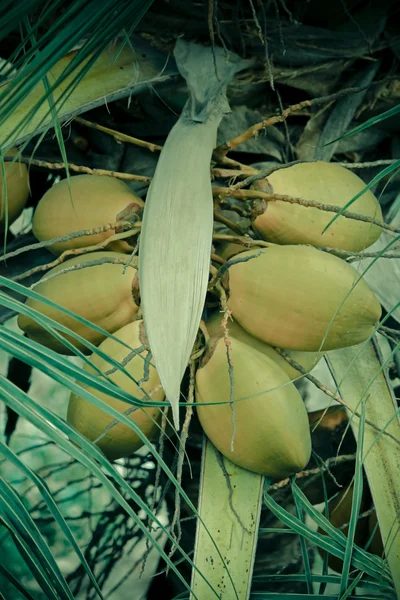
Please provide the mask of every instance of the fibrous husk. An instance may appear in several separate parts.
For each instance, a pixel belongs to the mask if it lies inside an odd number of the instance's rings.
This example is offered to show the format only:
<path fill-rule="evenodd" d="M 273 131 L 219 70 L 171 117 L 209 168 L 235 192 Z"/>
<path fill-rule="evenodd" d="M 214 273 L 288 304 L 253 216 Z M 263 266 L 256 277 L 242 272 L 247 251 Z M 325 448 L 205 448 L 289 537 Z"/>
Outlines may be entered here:
<path fill-rule="evenodd" d="M 235 464 L 255 472 L 277 478 L 283 478 L 304 468 L 310 459 L 311 443 L 307 414 L 301 396 L 288 377 L 272 359 L 233 337 L 230 343 L 231 375 L 227 355 L 227 348 L 223 339 L 219 340 L 205 365 L 198 369 L 196 376 L 196 391 L 197 413 L 205 433 L 220 452 Z M 217 403 L 202 406 L 199 403 Z"/>
<path fill-rule="evenodd" d="M 324 229 L 333 218 L 334 213 L 277 200 L 268 202 L 265 212 L 256 218 L 253 225 L 265 240 L 281 244 L 310 244 L 316 247 L 330 247 L 353 251 L 360 251 L 372 245 L 380 236 L 382 229 L 377 225 L 341 216 L 323 233 Z M 343 207 L 355 196 L 365 188 L 365 183 L 353 172 L 337 164 L 318 161 L 297 164 L 287 168 L 275 170 L 267 179 L 254 182 L 252 188 L 271 193 L 280 194 L 334 206 Z M 372 192 L 369 190 L 364 193 L 347 209 L 352 212 L 382 221 L 381 207 Z M 269 186 L 266 191 L 263 186 Z"/>
<path fill-rule="evenodd" d="M 246 331 L 261 340 L 276 347 L 315 352 L 341 348 L 361 343 L 372 334 L 381 314 L 380 304 L 373 293 L 352 267 L 337 257 L 308 246 L 272 246 L 267 249 L 250 251 L 239 255 L 228 268 L 228 306 L 233 316 Z"/>
<path fill-rule="evenodd" d="M 116 221 L 121 213 L 126 219 L 135 214 L 144 206 L 143 201 L 130 191 L 129 187 L 122 181 L 107 176 L 85 175 L 72 176 L 69 183 L 67 178 L 57 183 L 46 192 L 38 204 L 33 217 L 32 227 L 34 235 L 41 241 L 46 241 L 59 236 L 63 236 L 73 232 L 101 227 Z M 116 233 L 115 228 L 91 235 L 74 238 L 48 246 L 50 251 L 58 255 L 66 250 L 94 245 L 102 242 Z M 129 251 L 133 249 L 129 242 L 122 239 L 111 242 L 107 248 L 114 251 Z"/>
<path fill-rule="evenodd" d="M 46 274 L 35 288 L 36 292 L 104 329 L 109 333 L 113 333 L 128 323 L 134 321 L 138 311 L 138 306 L 135 302 L 132 293 L 132 286 L 137 270 L 130 263 L 130 257 L 124 254 L 113 252 L 98 252 L 75 257 L 57 266 Z M 56 309 L 36 300 L 27 298 L 26 305 L 66 326 L 96 346 L 107 337 Z M 20 314 L 18 318 L 18 325 L 31 339 L 63 354 L 73 354 L 70 350 L 30 317 Z M 64 335 L 76 348 L 86 353 L 91 353 L 82 343 L 69 336 Z M 85 263 L 98 260 L 105 262 L 82 268 Z M 55 276 L 53 275 L 71 267 L 76 267 L 76 269 Z M 114 262 L 115 260 L 123 261 L 123 264 Z"/>
<path fill-rule="evenodd" d="M 13 163 L 6 161 L 4 165 L 7 194 L 7 201 L 5 198 L 3 186 L 4 186 L 3 170 L 0 163 L 0 229 L 4 228 L 6 220 L 6 214 L 8 219 L 8 225 L 12 224 L 22 212 L 29 198 L 29 177 L 26 165 L 17 161 Z M 18 152 L 17 148 L 13 148 L 6 152 L 5 156 L 15 156 Z"/>
<path fill-rule="evenodd" d="M 113 369 L 108 361 L 96 354 L 91 355 L 91 362 L 103 373 L 109 372 L 108 377 L 124 391 L 131 393 L 136 399 L 160 402 L 165 398 L 156 369 L 151 364 L 147 364 L 147 374 L 145 368 L 146 351 L 143 347 L 142 333 L 143 321 L 139 320 L 125 326 L 113 334 L 122 342 L 130 346 L 133 350 L 137 349 L 137 353 L 130 352 L 127 347 L 110 338 L 104 340 L 100 346 L 101 350 L 120 364 L 140 385 L 138 385 L 123 372 Z M 93 441 L 102 436 L 106 429 L 114 420 L 112 416 L 76 394 L 72 393 L 68 405 L 67 421 L 89 440 Z M 110 428 L 96 443 L 109 459 L 116 459 L 129 456 L 144 444 L 136 432 L 120 422 Z M 88 387 L 84 386 L 89 391 L 113 408 L 121 413 L 131 409 L 135 410 L 128 415 L 149 439 L 157 432 L 162 409 L 158 407 L 143 408 L 134 406 Z M 94 375 L 98 375 L 98 371 L 85 363 L 84 369 Z M 131 360 L 125 361 L 129 355 Z"/>
<path fill-rule="evenodd" d="M 251 335 L 233 319 L 229 319 L 226 325 L 229 339 L 233 338 L 243 342 L 249 346 L 264 354 L 275 362 L 288 376 L 292 380 L 299 378 L 302 374 L 296 369 L 282 356 L 275 351 L 274 348 Z M 324 353 L 312 352 L 288 351 L 288 355 L 297 363 L 301 365 L 308 373 L 316 366 Z M 218 339 L 225 336 L 225 331 L 222 323 L 224 316 L 220 313 L 216 313 L 205 323 L 211 338 L 211 345 Z"/>

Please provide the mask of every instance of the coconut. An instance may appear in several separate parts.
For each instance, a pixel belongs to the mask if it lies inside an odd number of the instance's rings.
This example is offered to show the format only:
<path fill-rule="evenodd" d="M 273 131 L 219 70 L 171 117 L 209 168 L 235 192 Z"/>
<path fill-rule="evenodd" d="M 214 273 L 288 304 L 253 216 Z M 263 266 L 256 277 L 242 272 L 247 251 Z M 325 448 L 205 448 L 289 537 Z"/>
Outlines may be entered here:
<path fill-rule="evenodd" d="M 129 262 L 131 257 L 115 252 L 97 252 L 73 258 L 55 267 L 45 275 L 35 288 L 37 293 L 84 318 L 112 334 L 128 323 L 134 321 L 138 311 L 138 306 L 133 299 L 132 286 L 137 271 Z M 67 327 L 96 346 L 107 337 L 56 309 L 36 300 L 28 298 L 25 304 L 31 308 Z M 18 325 L 31 339 L 63 354 L 73 354 L 70 350 L 30 317 L 20 314 L 18 318 Z M 52 277 L 57 273 L 72 266 L 79 267 L 87 262 L 101 259 L 110 260 L 122 260 L 125 264 L 106 262 L 85 268 L 80 268 Z M 70 336 L 63 336 L 84 353 L 91 353 L 84 345 Z"/>
<path fill-rule="evenodd" d="M 311 440 L 306 409 L 299 393 L 284 371 L 266 355 L 233 337 L 230 344 L 234 386 L 233 391 L 233 409 L 230 404 L 231 394 L 231 384 L 226 346 L 223 339 L 219 340 L 207 362 L 196 372 L 196 391 L 197 413 L 205 433 L 220 452 L 235 464 L 257 473 L 280 479 L 288 476 L 304 468 L 309 460 L 311 452 Z M 202 406 L 199 403 L 217 403 Z"/>
<path fill-rule="evenodd" d="M 381 307 L 377 299 L 364 280 L 360 279 L 356 270 L 337 257 L 308 246 L 271 246 L 270 248 L 242 253 L 237 262 L 228 267 L 228 306 L 233 316 L 247 332 L 265 342 L 277 347 L 312 352 L 335 349 L 354 345 L 363 342 L 373 333 L 381 315 Z"/>
<path fill-rule="evenodd" d="M 323 230 L 335 215 L 330 212 L 281 201 L 268 201 L 266 211 L 254 220 L 253 226 L 265 240 L 281 244 L 308 244 L 318 247 L 333 247 L 351 251 L 360 251 L 367 248 L 379 238 L 382 230 L 378 225 L 351 219 L 341 216 L 322 234 Z M 367 184 L 351 171 L 337 164 L 318 161 L 298 164 L 288 168 L 279 169 L 271 174 L 267 180 L 261 180 L 253 184 L 251 188 L 272 193 L 280 194 L 317 202 L 342 208 L 355 196 L 365 188 Z M 380 205 L 372 192 L 368 190 L 349 206 L 348 210 L 372 218 L 383 220 Z"/>
<path fill-rule="evenodd" d="M 8 219 L 8 225 L 12 224 L 22 212 L 27 203 L 29 196 L 29 179 L 28 170 L 25 164 L 18 162 L 13 163 L 5 161 L 4 165 L 6 181 L 7 195 L 7 203 L 4 195 L 3 186 L 4 184 L 3 171 L 0 167 L 0 228 L 4 229 L 7 213 Z M 16 147 L 6 152 L 5 156 L 15 156 L 19 150 Z"/>
<path fill-rule="evenodd" d="M 227 323 L 228 335 L 230 339 L 233 338 L 243 342 L 269 357 L 286 373 L 291 380 L 301 377 L 302 373 L 290 365 L 290 363 L 269 345 L 251 335 L 233 319 L 229 319 Z M 313 352 L 287 351 L 289 356 L 300 365 L 308 372 L 312 370 L 320 360 L 324 353 Z M 224 331 L 221 325 L 223 318 L 222 313 L 215 313 L 206 323 L 207 328 L 211 338 L 211 344 L 217 339 L 224 336 Z"/>
<path fill-rule="evenodd" d="M 76 231 L 96 228 L 115 222 L 118 217 L 133 215 L 139 211 L 144 205 L 143 201 L 130 191 L 129 187 L 124 182 L 108 176 L 78 175 L 70 178 L 70 187 L 67 178 L 61 181 L 50 188 L 44 195 L 38 204 L 33 217 L 32 228 L 34 235 L 39 241 L 47 241 L 53 238 L 66 235 Z M 95 234 L 71 239 L 67 241 L 55 243 L 48 248 L 57 256 L 66 250 L 94 245 L 102 242 L 117 232 L 113 229 Z M 132 247 L 127 240 L 115 240 L 106 249 L 123 252 L 131 251 Z"/>
<path fill-rule="evenodd" d="M 150 408 L 137 408 L 128 415 L 140 428 L 147 438 L 151 439 L 158 430 L 158 424 L 161 414 L 161 407 L 150 406 L 152 401 L 160 402 L 164 400 L 164 395 L 156 369 L 152 365 L 148 365 L 148 369 L 145 374 L 145 364 L 146 352 L 142 351 L 131 356 L 127 363 L 126 359 L 130 356 L 130 351 L 124 346 L 110 338 L 108 338 L 101 343 L 99 348 L 106 354 L 123 366 L 126 372 L 138 382 L 142 381 L 140 387 L 122 371 L 113 369 L 112 365 L 95 353 L 91 357 L 91 363 L 103 373 L 112 370 L 108 378 L 123 390 L 139 400 L 149 401 Z M 69 402 L 67 416 L 67 421 L 89 440 L 94 441 L 102 435 L 110 424 L 115 420 L 112 416 L 76 394 L 72 393 Z M 120 422 L 112 427 L 96 443 L 108 458 L 112 460 L 129 456 L 144 444 L 136 432 Z M 117 339 L 129 345 L 133 350 L 143 348 L 141 337 L 143 322 L 138 320 L 125 326 L 113 334 Z M 116 399 L 87 386 L 83 386 L 109 406 L 121 413 L 136 407 L 128 403 Z M 94 375 L 98 375 L 98 371 L 86 364 L 84 370 Z"/>

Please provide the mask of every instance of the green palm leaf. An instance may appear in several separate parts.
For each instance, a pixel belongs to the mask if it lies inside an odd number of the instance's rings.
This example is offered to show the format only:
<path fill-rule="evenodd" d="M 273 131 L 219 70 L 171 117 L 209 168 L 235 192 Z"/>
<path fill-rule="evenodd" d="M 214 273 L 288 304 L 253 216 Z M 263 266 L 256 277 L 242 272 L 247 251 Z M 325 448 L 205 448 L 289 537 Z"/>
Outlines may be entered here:
<path fill-rule="evenodd" d="M 378 115 L 372 117 L 360 125 L 355 127 L 335 140 L 331 141 L 327 145 L 335 143 L 336 141 L 341 140 L 356 134 L 385 120 L 393 116 L 394 116 L 400 112 L 400 103 L 394 107 Z"/>
<path fill-rule="evenodd" d="M 167 536 L 172 542 L 176 542 L 172 535 L 142 499 L 105 457 L 100 450 L 61 418 L 35 402 L 26 394 L 0 375 L 0 398 L 16 412 L 27 419 L 44 433 L 62 449 L 77 460 L 98 478 L 111 495 L 125 510 L 134 521 L 142 532 L 182 582 L 187 590 L 191 589 L 184 578 L 159 543 L 156 536 L 151 533 L 121 493 L 124 492 Z M 165 469 L 170 479 L 179 489 L 183 498 L 194 512 L 197 512 L 195 508 L 161 457 L 151 446 L 136 424 L 82 389 L 78 392 L 83 396 L 91 397 L 94 404 L 98 404 L 104 410 L 122 422 L 135 430 L 154 454 L 161 467 Z M 178 544 L 177 549 L 183 557 L 194 569 L 198 570 L 188 555 Z M 217 592 L 211 588 L 214 595 L 218 597 Z M 119 492 L 115 484 L 121 488 Z"/>
<path fill-rule="evenodd" d="M 165 80 L 163 55 L 141 40 L 134 40 L 139 52 L 134 52 L 129 43 L 129 37 L 136 25 L 151 5 L 153 0 L 99 0 L 75 0 L 67 5 L 59 0 L 52 3 L 42 1 L 29 3 L 14 3 L 4 9 L 4 19 L 0 21 L 0 39 L 25 24 L 30 23 L 26 34 L 21 37 L 21 41 L 9 60 L 16 73 L 8 78 L 6 70 L 0 71 L 0 145 L 3 151 L 15 144 L 47 130 L 79 113 L 109 101 L 131 94 L 134 88 L 139 89 L 148 83 Z M 146 59 L 142 58 L 140 51 L 146 46 Z"/>
<path fill-rule="evenodd" d="M 29 554 L 34 558 L 37 566 L 37 570 L 40 574 L 44 589 L 51 593 L 51 597 L 69 600 L 73 600 L 73 597 L 63 576 L 54 558 L 29 513 L 25 508 L 20 498 L 13 488 L 0 476 L 0 514 L 7 527 L 11 530 L 17 546 L 23 551 L 24 555 Z"/>
<path fill-rule="evenodd" d="M 336 529 L 330 523 L 317 509 L 312 506 L 306 497 L 297 486 L 295 482 L 292 483 L 293 496 L 299 499 L 303 508 L 311 517 L 328 535 L 325 536 L 311 530 L 299 519 L 284 509 L 269 495 L 267 491 L 264 494 L 264 500 L 266 505 L 282 522 L 314 544 L 343 560 L 345 554 L 346 538 L 342 532 Z M 353 549 L 353 565 L 363 571 L 375 579 L 381 580 L 383 586 L 391 586 L 391 579 L 383 560 L 355 546 Z"/>
<path fill-rule="evenodd" d="M 35 599 L 28 591 L 4 566 L 0 564 L 0 574 L 11 583 L 13 587 L 17 590 L 28 600 L 35 600 Z"/>
<path fill-rule="evenodd" d="M 26 418 L 38 427 L 70 454 L 86 466 L 90 466 L 93 473 L 98 477 L 100 472 L 92 458 L 88 463 L 88 456 L 94 456 L 112 477 L 135 501 L 140 507 L 168 536 L 173 542 L 173 537 L 158 520 L 145 503 L 134 491 L 111 465 L 98 448 L 90 442 L 63 420 L 36 403 L 2 376 L 0 378 L 3 383 L 0 392 L 0 398 L 16 412 Z M 183 499 L 194 513 L 198 514 L 196 509 L 165 462 L 148 440 L 137 424 L 128 417 L 112 408 L 86 389 L 80 386 L 65 374 L 69 365 L 72 370 L 76 369 L 79 380 L 90 380 L 91 386 L 101 390 L 105 385 L 114 396 L 118 396 L 117 387 L 100 381 L 96 377 L 90 376 L 64 359 L 66 365 L 62 367 L 62 372 L 54 367 L 49 357 L 57 357 L 57 353 L 47 350 L 40 351 L 40 346 L 18 334 L 0 328 L 0 345 L 4 350 L 37 368 L 72 391 L 106 412 L 135 431 L 142 440 L 171 481 L 177 488 Z M 160 553 L 161 547 L 140 521 L 139 525 L 144 535 L 150 539 Z M 202 577 L 201 573 L 185 552 L 181 549 L 183 556 Z M 211 537 L 211 542 L 225 567 L 226 563 L 214 541 Z M 67 434 L 71 440 L 80 446 L 82 450 L 69 442 L 59 432 Z M 113 483 L 107 479 L 107 489 L 112 490 L 117 493 Z M 210 536 L 207 526 L 203 523 L 206 534 Z M 172 563 L 169 558 L 166 563 L 172 568 Z M 48 427 L 47 422 L 54 424 L 52 428 Z M 104 483 L 104 476 L 99 479 Z M 127 393 L 128 398 L 123 400 L 130 401 Z M 120 496 L 114 496 L 117 500 Z M 136 403 L 131 400 L 131 404 Z M 165 560 L 165 555 L 161 554 Z"/>
<path fill-rule="evenodd" d="M 0 441 L 0 453 L 26 475 L 35 485 L 40 492 L 45 502 L 47 507 L 60 527 L 66 537 L 70 543 L 84 567 L 97 592 L 99 597 L 103 599 L 102 593 L 86 560 L 78 545 L 70 528 L 61 513 L 48 488 L 44 481 L 22 462 L 18 456 L 7 447 L 4 443 Z"/>

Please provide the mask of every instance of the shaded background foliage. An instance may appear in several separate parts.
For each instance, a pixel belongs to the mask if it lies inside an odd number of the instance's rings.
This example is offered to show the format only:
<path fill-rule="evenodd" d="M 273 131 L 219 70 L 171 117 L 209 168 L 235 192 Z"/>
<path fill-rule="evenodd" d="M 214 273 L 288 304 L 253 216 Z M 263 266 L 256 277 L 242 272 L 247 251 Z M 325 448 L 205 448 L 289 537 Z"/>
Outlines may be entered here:
<path fill-rule="evenodd" d="M 1 28 L 0 56 L 20 67 L 27 58 L 24 44 L 28 41 L 22 14 L 25 6 L 31 24 L 36 24 L 37 48 L 43 53 L 43 65 L 49 64 L 47 32 L 51 29 L 65 51 L 67 25 L 81 23 L 76 40 L 87 35 L 97 53 L 121 32 L 135 12 L 143 16 L 132 33 L 128 27 L 125 33 L 145 64 L 163 65 L 164 80 L 133 90 L 131 95 L 87 111 L 86 119 L 156 144 L 162 144 L 182 109 L 187 96 L 185 83 L 176 71 L 171 53 L 178 35 L 203 43 L 221 45 L 255 61 L 252 67 L 237 75 L 228 92 L 232 113 L 223 119 L 217 143 L 226 141 L 264 118 L 300 101 L 330 95 L 347 88 L 360 88 L 359 92 L 314 105 L 292 115 L 284 125 L 274 126 L 240 146 L 231 157 L 258 167 L 278 166 L 292 160 L 324 159 L 347 163 L 364 163 L 356 172 L 367 183 L 382 170 L 382 162 L 400 159 L 400 113 L 357 134 L 330 144 L 351 128 L 399 105 L 400 32 L 395 23 L 400 14 L 397 2 L 390 0 L 373 1 L 351 0 L 329 3 L 317 2 L 238 0 L 233 2 L 172 0 L 153 3 L 107 2 L 44 3 L 39 1 L 19 6 L 3 1 L 0 6 Z M 2 416 L 4 438 L 14 451 L 22 454 L 47 482 L 83 548 L 100 586 L 118 595 L 118 582 L 133 581 L 131 571 L 138 577 L 142 568 L 133 560 L 129 569 L 125 561 L 143 541 L 136 524 L 81 466 L 45 440 L 37 444 L 36 433 L 9 408 Z M 70 119 L 62 127 L 65 155 L 52 128 L 47 131 L 37 147 L 39 136 L 30 139 L 22 154 L 44 161 L 67 161 L 78 165 L 146 176 L 153 175 L 158 155 L 143 148 L 119 142 L 106 134 Z M 342 441 L 346 420 L 342 420 L 313 432 L 313 450 L 323 461 L 339 455 L 345 457 L 327 473 L 318 470 L 318 459 L 314 456 L 299 484 L 314 505 L 335 494 L 341 486 L 349 483 L 353 475 L 356 444 L 350 430 Z M 305 581 L 274 581 L 272 576 L 303 573 L 303 559 L 298 536 L 269 532 L 260 534 L 254 574 L 253 591 L 308 593 Z M 1 466 L 2 476 L 14 483 L 40 530 L 58 557 L 68 556 L 45 505 L 22 477 L 18 480 L 4 461 Z M 58 176 L 66 177 L 66 171 L 31 165 L 31 199 L 20 223 L 7 237 L 8 252 L 35 241 L 29 230 L 29 212 Z M 137 457 L 121 461 L 119 466 L 128 482 L 150 503 L 158 470 L 145 451 Z M 182 484 L 195 505 L 197 501 L 202 435 L 198 421 L 193 419 L 187 449 L 193 475 L 185 462 Z M 43 248 L 0 264 L 0 274 L 10 278 L 51 260 L 52 255 Z M 395 216 L 400 196 L 399 173 L 380 181 L 375 191 L 386 218 Z M 61 565 L 75 597 L 96 598 L 83 567 L 67 560 Z M 173 598 L 185 589 L 174 573 L 153 578 L 146 598 Z M 41 598 L 5 530 L 1 532 L 2 542 L 8 553 L 7 567 L 23 578 L 36 598 Z M 156 503 L 171 520 L 175 504 L 175 492 L 166 475 L 161 472 Z M 66 395 L 49 379 L 42 382 L 39 394 L 47 393 L 46 403 L 63 417 L 66 412 Z M 26 392 L 30 387 L 31 370 L 15 359 L 3 363 L 9 379 Z M 193 513 L 183 503 L 181 513 L 181 544 L 189 554 L 193 551 L 195 524 Z M 273 497 L 290 512 L 295 510 L 289 485 L 276 486 L 272 491 Z M 261 518 L 262 528 L 280 527 L 279 521 L 264 507 Z M 172 469 L 176 468 L 176 450 L 166 441 L 163 456 Z M 130 189 L 142 197 L 148 188 L 143 183 L 129 182 Z M 9 324 L 14 312 L 0 306 L 0 322 Z M 16 594 L 0 573 L 6 599 Z M 399 381 L 398 360 L 390 370 L 395 385 Z M 190 566 L 181 562 L 180 571 L 190 582 Z M 111 7 L 116 18 L 107 30 Z M 34 276 L 22 282 L 29 286 L 40 277 Z M 305 397 L 311 395 L 310 387 L 301 385 Z M 309 557 L 313 561 L 316 549 L 309 545 Z M 388 324 L 398 330 L 398 323 L 392 318 Z M 115 574 L 124 557 L 122 573 Z M 160 561 L 158 571 L 165 571 L 166 565 Z M 58 393 L 58 407 L 53 400 Z M 97 11 L 97 18 L 89 19 Z"/>

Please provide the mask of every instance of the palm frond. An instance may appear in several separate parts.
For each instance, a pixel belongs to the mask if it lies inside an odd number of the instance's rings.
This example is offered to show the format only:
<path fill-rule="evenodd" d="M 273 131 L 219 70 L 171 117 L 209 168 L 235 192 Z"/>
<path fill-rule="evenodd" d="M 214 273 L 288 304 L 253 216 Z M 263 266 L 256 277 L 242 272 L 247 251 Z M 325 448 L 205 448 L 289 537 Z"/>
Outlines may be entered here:
<path fill-rule="evenodd" d="M 44 350 L 41 346 L 19 334 L 1 327 L 0 330 L 0 347 L 7 352 L 33 367 L 38 368 L 50 376 L 55 379 L 58 372 L 62 373 L 57 380 L 64 375 L 68 377 L 74 377 L 84 385 L 87 385 L 125 402 L 143 407 L 144 402 L 136 399 L 132 396 L 113 385 L 97 377 L 78 367 L 69 361 L 61 358 L 57 353 L 47 349 Z M 156 401 L 153 406 L 157 406 Z"/>
<path fill-rule="evenodd" d="M 149 531 L 122 494 L 123 491 L 146 515 L 172 542 L 176 544 L 176 540 L 160 520 L 149 508 L 146 503 L 125 480 L 117 470 L 105 457 L 101 451 L 65 421 L 47 409 L 38 404 L 4 377 L 0 375 L 0 398 L 9 406 L 19 414 L 27 419 L 52 440 L 62 449 L 88 469 L 104 486 L 135 522 L 144 535 L 156 549 L 160 555 L 183 583 L 186 589 L 190 590 L 190 586 L 159 543 L 156 535 Z M 185 501 L 196 515 L 196 509 L 162 458 L 151 445 L 139 428 L 132 420 L 119 413 L 82 388 L 77 392 L 91 401 L 125 424 L 134 429 L 153 454 L 160 465 L 166 472 L 172 483 L 177 486 Z M 201 574 L 199 570 L 182 547 L 177 543 L 177 550 L 190 565 Z M 72 390 L 75 384 L 70 384 Z M 217 546 L 215 551 L 219 554 Z"/>
<path fill-rule="evenodd" d="M 202 519 L 207 525 L 209 532 L 205 530 L 201 522 L 198 523 L 195 546 L 194 562 L 207 577 L 207 579 L 217 590 L 221 581 L 225 581 L 224 588 L 227 597 L 237 600 L 245 600 L 249 598 L 252 580 L 254 558 L 256 547 L 260 512 L 262 501 L 263 477 L 235 465 L 221 455 L 209 440 L 204 439 L 202 467 L 199 498 L 199 512 Z M 201 598 L 207 597 L 208 591 L 206 581 L 193 570 L 191 584 L 193 592 Z M 223 560 L 216 557 L 209 531 L 217 541 Z M 236 482 L 231 487 L 227 485 L 227 479 Z"/>
<path fill-rule="evenodd" d="M 294 480 L 292 486 L 293 496 L 298 497 L 301 502 L 303 508 L 318 526 L 326 532 L 326 536 L 310 530 L 301 520 L 291 514 L 280 506 L 270 495 L 266 489 L 264 494 L 264 501 L 266 505 L 282 522 L 314 544 L 343 560 L 345 554 L 346 538 L 344 534 L 333 526 L 309 501 L 302 491 L 298 487 Z M 390 575 L 383 560 L 366 552 L 362 549 L 354 546 L 353 551 L 353 563 L 355 567 L 362 570 L 372 578 L 381 582 L 382 587 L 392 590 L 392 584 Z"/>
<path fill-rule="evenodd" d="M 93 106 L 101 102 L 110 94 L 114 97 L 129 93 L 129 89 L 158 74 L 153 71 L 150 76 L 149 69 L 140 69 L 137 64 L 138 56 L 129 48 L 121 49 L 126 43 L 122 34 L 128 22 L 131 31 L 152 3 L 152 0 L 118 0 L 114 2 L 107 0 L 85 2 L 75 0 L 60 14 L 61 2 L 56 2 L 45 9 L 36 22 L 30 26 L 27 38 L 23 37 L 19 46 L 14 53 L 12 64 L 17 74 L 0 82 L 0 129 L 2 133 L 1 144 L 3 149 L 52 125 L 52 111 L 56 110 L 58 119 L 65 118 L 72 113 L 82 111 L 82 106 Z M 85 76 L 89 77 L 82 97 L 70 99 Z M 14 25 L 32 17 L 32 11 L 18 14 Z M 103 77 L 96 76 L 96 66 L 102 70 Z M 53 108 L 47 106 L 52 94 L 54 98 Z M 47 76 L 48 80 L 47 90 L 42 82 Z M 59 114 L 63 107 L 65 115 Z M 0 37 L 6 35 L 0 30 Z M 30 47 L 25 48 L 29 39 Z M 50 21 L 50 26 L 43 28 Z"/>
<path fill-rule="evenodd" d="M 47 507 L 60 527 L 67 540 L 69 541 L 89 577 L 99 597 L 103 599 L 102 593 L 86 560 L 72 532 L 51 494 L 47 486 L 41 478 L 31 469 L 11 450 L 0 440 L 0 453 L 8 460 L 27 476 L 34 484 L 40 492 L 45 502 Z"/>
<path fill-rule="evenodd" d="M 17 300 L 12 299 L 6 294 L 0 292 L 0 304 L 15 311 L 19 314 L 27 315 L 43 327 L 47 331 L 70 350 L 72 354 L 82 359 L 84 363 L 90 366 L 102 376 L 111 381 L 107 374 L 102 373 L 89 357 L 84 354 L 63 336 L 58 333 L 58 331 L 72 337 L 83 344 L 93 353 L 98 355 L 111 365 L 115 369 L 120 371 L 136 384 L 138 383 L 130 373 L 117 361 L 97 347 L 92 344 L 69 328 L 59 323 L 53 319 L 47 316 Z M 68 310 L 78 320 L 86 321 L 91 328 L 96 327 L 92 323 L 72 312 Z M 132 352 L 136 350 L 119 340 L 122 345 L 126 347 L 128 352 Z M 104 331 L 104 336 L 113 339 L 117 339 L 116 337 Z"/>
<path fill-rule="evenodd" d="M 6 526 L 10 531 L 19 550 L 24 556 L 31 555 L 31 567 L 35 563 L 36 576 L 37 580 L 42 583 L 43 590 L 51 595 L 50 597 L 56 599 L 58 597 L 64 600 L 73 600 L 73 597 L 63 576 L 53 556 L 28 511 L 26 511 L 21 499 L 12 487 L 4 479 L 0 477 L 0 512 L 2 519 Z"/>
<path fill-rule="evenodd" d="M 329 364 L 336 383 L 342 395 L 350 401 L 352 406 L 364 406 L 365 414 L 384 431 L 389 431 L 397 440 L 399 436 L 399 410 L 395 401 L 384 371 L 385 363 L 382 359 L 377 344 L 373 343 L 362 349 L 354 348 L 332 353 L 329 358 Z M 397 592 L 400 585 L 400 579 L 398 570 L 400 517 L 398 512 L 397 501 L 399 446 L 386 436 L 378 435 L 369 428 L 364 428 L 362 420 L 358 424 L 352 420 L 351 425 L 357 439 L 358 445 L 363 449 L 363 461 L 377 512 L 388 562 Z M 373 403 L 372 398 L 377 399 Z"/>
<path fill-rule="evenodd" d="M 8 571 L 4 566 L 0 564 L 0 573 L 4 578 L 8 580 L 15 589 L 20 592 L 21 595 L 28 600 L 36 600 L 25 587 L 15 578 L 13 574 Z"/>

